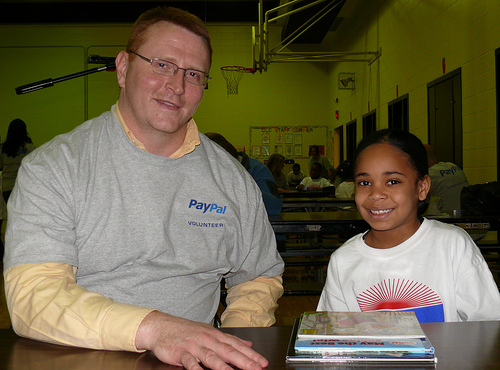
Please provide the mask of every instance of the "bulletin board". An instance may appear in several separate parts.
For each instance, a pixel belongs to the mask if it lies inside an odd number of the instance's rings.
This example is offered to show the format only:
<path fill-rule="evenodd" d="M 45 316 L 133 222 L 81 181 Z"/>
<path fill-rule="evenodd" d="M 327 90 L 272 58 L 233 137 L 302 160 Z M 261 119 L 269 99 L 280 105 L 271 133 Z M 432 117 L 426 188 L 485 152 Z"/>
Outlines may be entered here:
<path fill-rule="evenodd" d="M 250 146 L 248 156 L 264 161 L 269 158 L 270 154 L 277 153 L 281 154 L 287 159 L 308 159 L 309 149 L 310 145 L 318 145 L 321 154 L 325 155 L 324 151 L 327 151 L 328 130 L 328 126 L 318 126 L 306 125 L 302 126 L 249 126 L 249 140 Z"/>

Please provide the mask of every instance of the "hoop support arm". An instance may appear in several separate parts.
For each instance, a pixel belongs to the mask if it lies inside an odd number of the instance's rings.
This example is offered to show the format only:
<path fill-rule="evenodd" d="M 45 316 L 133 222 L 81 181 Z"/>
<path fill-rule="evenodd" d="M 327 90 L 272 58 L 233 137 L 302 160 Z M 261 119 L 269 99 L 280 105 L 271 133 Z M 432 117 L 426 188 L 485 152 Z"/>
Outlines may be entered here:
<path fill-rule="evenodd" d="M 116 68 L 115 63 L 91 69 L 68 75 L 54 79 L 51 78 L 24 85 L 15 88 L 16 94 L 19 95 L 24 94 L 42 89 L 53 86 L 56 83 L 62 82 L 71 79 L 84 76 L 90 74 Z"/>

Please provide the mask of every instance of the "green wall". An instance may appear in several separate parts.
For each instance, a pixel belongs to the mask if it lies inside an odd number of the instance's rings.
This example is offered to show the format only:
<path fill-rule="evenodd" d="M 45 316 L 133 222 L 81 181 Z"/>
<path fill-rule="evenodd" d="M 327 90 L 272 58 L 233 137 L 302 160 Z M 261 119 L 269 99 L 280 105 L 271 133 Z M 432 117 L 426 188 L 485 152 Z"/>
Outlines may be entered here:
<path fill-rule="evenodd" d="M 86 63 L 88 55 L 115 56 L 126 45 L 131 25 L 104 25 L 28 26 L 0 26 L 0 73 L 4 78 L 0 88 L 0 109 L 2 116 L 0 123 L 0 135 L 5 138 L 9 122 L 16 117 L 26 121 L 30 135 L 37 147 L 56 135 L 70 130 L 89 118 L 100 114 L 117 101 L 118 93 L 115 72 L 101 72 L 59 83 L 52 87 L 22 95 L 16 95 L 14 87 L 49 78 L 57 78 L 98 66 Z M 213 63 L 210 73 L 213 77 L 196 114 L 195 119 L 201 132 L 215 131 L 221 133 L 236 146 L 245 146 L 249 153 L 249 126 L 279 126 L 328 125 L 330 121 L 328 74 L 328 65 L 317 63 L 271 64 L 267 72 L 244 75 L 240 82 L 238 95 L 228 95 L 226 84 L 220 70 L 220 66 L 233 65 L 252 66 L 251 25 L 209 25 L 214 51 Z M 279 38 L 279 29 L 274 29 L 271 38 Z"/>
<path fill-rule="evenodd" d="M 241 24 L 209 25 L 214 51 L 211 82 L 195 117 L 201 132 L 213 131 L 220 132 L 236 146 L 245 146 L 249 153 L 249 126 L 329 126 L 327 156 L 332 160 L 332 130 L 356 118 L 358 122 L 358 140 L 362 138 L 361 127 L 362 116 L 376 108 L 378 128 L 388 127 L 387 103 L 401 95 L 409 94 L 410 131 L 427 142 L 427 84 L 443 75 L 442 60 L 446 59 L 446 72 L 462 68 L 463 168 L 472 184 L 496 180 L 497 160 L 494 51 L 500 47 L 500 2 L 487 0 L 429 2 L 421 0 L 375 0 L 359 5 L 354 17 L 345 19 L 337 30 L 328 34 L 322 45 L 311 45 L 310 50 L 360 52 L 382 50 L 382 56 L 373 63 L 271 63 L 263 73 L 245 74 L 240 82 L 238 95 L 229 95 L 219 67 L 227 65 L 252 66 L 251 25 Z M 68 131 L 90 117 L 96 116 L 116 102 L 118 94 L 115 73 L 102 72 L 58 84 L 53 87 L 21 96 L 15 94 L 14 87 L 51 77 L 55 78 L 97 66 L 85 64 L 89 54 L 113 56 L 126 45 L 131 25 L 25 26 L 0 26 L 0 72 L 2 76 L 0 87 L 0 134 L 4 139 L 9 121 L 17 117 L 25 119 L 35 144 L 39 145 L 60 133 Z M 356 72 L 356 90 L 338 90 L 338 75 L 342 72 Z M 280 35 L 280 26 L 272 26 L 269 35 L 271 47 L 275 45 Z M 334 118 L 335 109 L 339 111 L 339 119 Z"/>
<path fill-rule="evenodd" d="M 339 99 L 338 107 L 341 119 L 334 122 L 334 127 L 345 125 L 351 118 L 358 121 L 358 141 L 362 136 L 362 116 L 373 109 L 377 109 L 377 128 L 388 127 L 388 112 L 387 103 L 401 95 L 409 94 L 409 117 L 410 131 L 415 134 L 425 143 L 428 135 L 427 84 L 443 76 L 443 58 L 445 59 L 446 73 L 461 68 L 462 80 L 463 168 L 471 184 L 497 180 L 497 167 L 496 118 L 498 114 L 495 102 L 497 92 L 495 86 L 495 50 L 500 47 L 500 2 L 484 0 L 444 1 L 398 0 L 375 0 L 368 3 L 352 22 L 339 26 L 338 33 L 346 36 L 335 40 L 331 46 L 346 51 L 370 51 L 382 49 L 382 56 L 372 64 L 337 63 L 331 65 L 330 78 L 332 88 L 331 97 Z M 337 89 L 337 75 L 342 72 L 356 72 L 356 87 L 354 91 Z"/>

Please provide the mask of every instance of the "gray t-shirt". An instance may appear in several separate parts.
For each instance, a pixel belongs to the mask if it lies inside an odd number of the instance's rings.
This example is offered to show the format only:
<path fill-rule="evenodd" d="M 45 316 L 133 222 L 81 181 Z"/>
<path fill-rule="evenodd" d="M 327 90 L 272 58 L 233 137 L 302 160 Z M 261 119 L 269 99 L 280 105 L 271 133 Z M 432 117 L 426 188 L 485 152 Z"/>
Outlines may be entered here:
<path fill-rule="evenodd" d="M 469 184 L 463 171 L 456 165 L 450 162 L 440 162 L 429 168 L 429 175 L 431 179 L 431 184 L 430 195 L 441 198 L 443 202 L 442 210 L 447 211 L 457 209 L 461 209 L 460 202 L 461 191 L 464 186 L 468 186 Z"/>
<path fill-rule="evenodd" d="M 71 132 L 55 138 L 26 157 L 19 171 L 17 183 L 9 202 L 9 223 L 6 236 L 5 270 L 17 264 L 53 262 L 67 263 L 77 267 L 77 283 L 92 291 L 100 293 L 119 302 L 154 308 L 184 318 L 204 322 L 212 320 L 219 304 L 220 282 L 224 276 L 229 287 L 262 276 L 277 276 L 283 272 L 283 262 L 277 253 L 275 240 L 258 187 L 245 169 L 223 149 L 201 134 L 201 144 L 191 153 L 175 160 L 154 155 L 134 147 L 111 112 L 106 113 L 81 125 Z"/>

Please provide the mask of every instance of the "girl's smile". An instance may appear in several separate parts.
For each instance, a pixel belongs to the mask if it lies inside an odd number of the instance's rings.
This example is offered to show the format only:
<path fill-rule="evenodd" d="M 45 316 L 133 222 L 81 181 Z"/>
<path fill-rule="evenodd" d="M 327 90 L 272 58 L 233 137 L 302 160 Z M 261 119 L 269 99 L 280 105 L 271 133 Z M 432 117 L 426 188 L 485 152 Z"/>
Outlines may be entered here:
<path fill-rule="evenodd" d="M 363 218 L 370 224 L 371 228 L 365 240 L 368 245 L 377 248 L 389 248 L 401 243 L 410 237 L 420 226 L 417 213 L 419 201 L 426 199 L 430 186 L 430 179 L 427 175 L 422 179 L 418 178 L 417 172 L 410 164 L 407 155 L 392 145 L 384 143 L 380 143 L 369 146 L 359 156 L 356 164 L 355 175 L 355 182 L 356 186 L 355 199 L 358 209 Z"/>
<path fill-rule="evenodd" d="M 370 210 L 370 212 L 377 215 L 386 214 L 392 211 L 394 209 L 386 209 L 384 210 Z"/>

